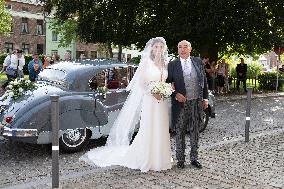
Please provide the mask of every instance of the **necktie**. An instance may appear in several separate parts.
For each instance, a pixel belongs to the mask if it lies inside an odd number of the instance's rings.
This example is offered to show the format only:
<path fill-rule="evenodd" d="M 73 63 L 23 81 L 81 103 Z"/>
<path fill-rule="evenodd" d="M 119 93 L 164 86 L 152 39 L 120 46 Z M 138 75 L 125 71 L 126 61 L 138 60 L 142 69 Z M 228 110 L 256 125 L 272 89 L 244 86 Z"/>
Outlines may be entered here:
<path fill-rule="evenodd" d="M 185 60 L 184 63 L 184 71 L 185 75 L 186 75 L 190 76 L 191 72 L 191 63 L 187 60 Z"/>

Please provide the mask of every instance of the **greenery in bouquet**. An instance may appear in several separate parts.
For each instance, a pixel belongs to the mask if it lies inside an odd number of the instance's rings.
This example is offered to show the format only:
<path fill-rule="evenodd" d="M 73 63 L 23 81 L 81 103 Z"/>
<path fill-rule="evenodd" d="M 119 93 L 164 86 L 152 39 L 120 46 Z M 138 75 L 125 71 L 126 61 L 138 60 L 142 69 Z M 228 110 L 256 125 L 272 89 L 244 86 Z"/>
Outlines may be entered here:
<path fill-rule="evenodd" d="M 97 92 L 101 95 L 103 95 L 107 93 L 108 89 L 107 87 L 103 86 L 104 87 L 99 87 L 97 88 Z"/>
<path fill-rule="evenodd" d="M 173 91 L 174 91 L 171 84 L 170 83 L 160 82 L 162 81 L 154 83 L 152 88 L 151 91 L 152 94 L 157 94 L 162 95 L 160 96 L 164 99 L 169 98 Z"/>
<path fill-rule="evenodd" d="M 10 97 L 14 100 L 18 99 L 21 96 L 27 91 L 31 91 L 35 89 L 37 87 L 34 83 L 29 80 L 21 79 L 15 79 L 15 80 L 10 82 L 5 93 L 3 98 L 4 100 Z"/>

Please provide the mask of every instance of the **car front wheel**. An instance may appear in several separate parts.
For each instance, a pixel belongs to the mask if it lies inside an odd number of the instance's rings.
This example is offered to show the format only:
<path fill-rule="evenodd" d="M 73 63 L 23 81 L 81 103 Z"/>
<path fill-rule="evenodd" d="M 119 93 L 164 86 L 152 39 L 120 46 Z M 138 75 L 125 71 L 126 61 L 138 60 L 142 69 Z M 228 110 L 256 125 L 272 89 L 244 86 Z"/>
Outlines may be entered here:
<path fill-rule="evenodd" d="M 89 141 L 89 137 L 90 138 L 87 132 L 87 129 L 69 129 L 60 137 L 59 141 L 60 149 L 61 149 L 65 152 L 69 152 L 70 153 L 79 151 L 87 145 Z"/>

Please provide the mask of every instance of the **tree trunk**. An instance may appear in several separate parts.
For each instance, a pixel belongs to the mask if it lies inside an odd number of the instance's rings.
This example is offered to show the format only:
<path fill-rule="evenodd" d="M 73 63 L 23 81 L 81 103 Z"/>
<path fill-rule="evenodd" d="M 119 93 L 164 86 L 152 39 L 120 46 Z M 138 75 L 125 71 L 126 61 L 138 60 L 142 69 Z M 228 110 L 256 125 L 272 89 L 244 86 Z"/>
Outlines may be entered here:
<path fill-rule="evenodd" d="M 209 54 L 210 61 L 215 61 L 216 63 L 219 59 L 218 54 L 218 48 L 216 47 L 212 47 L 211 49 L 210 47 Z"/>
<path fill-rule="evenodd" d="M 118 45 L 118 61 L 122 61 L 122 45 Z"/>
<path fill-rule="evenodd" d="M 207 45 L 203 45 L 200 49 L 200 51 L 201 57 L 205 57 L 203 56 L 209 57 L 210 61 L 210 62 L 215 61 L 215 62 L 218 61 L 218 47 L 211 45 L 205 44 Z"/>
<path fill-rule="evenodd" d="M 109 58 L 113 59 L 111 58 L 113 58 L 113 54 L 111 44 L 110 42 L 107 42 L 107 47 Z"/>

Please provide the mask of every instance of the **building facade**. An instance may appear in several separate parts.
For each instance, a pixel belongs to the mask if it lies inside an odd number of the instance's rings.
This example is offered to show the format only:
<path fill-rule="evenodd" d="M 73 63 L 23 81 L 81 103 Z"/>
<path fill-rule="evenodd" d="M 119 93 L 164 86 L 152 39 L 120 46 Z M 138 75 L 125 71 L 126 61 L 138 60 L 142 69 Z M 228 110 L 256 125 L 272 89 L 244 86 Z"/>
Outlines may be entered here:
<path fill-rule="evenodd" d="M 60 36 L 56 31 L 51 29 L 52 19 L 52 18 L 48 16 L 45 18 L 46 24 L 46 55 L 48 56 L 52 56 L 53 54 L 57 54 L 62 59 L 64 59 L 64 55 L 67 51 L 68 52 L 71 54 L 71 59 L 75 59 L 76 57 L 76 44 L 77 43 L 73 42 L 67 47 L 59 47 Z"/>
<path fill-rule="evenodd" d="M 89 43 L 87 44 L 79 40 L 73 42 L 67 47 L 59 47 L 60 36 L 50 27 L 52 21 L 52 17 L 44 15 L 43 7 L 40 1 L 34 0 L 5 0 L 5 5 L 8 12 L 12 15 L 13 19 L 12 28 L 9 36 L 0 36 L 0 53 L 7 53 L 10 51 L 17 49 L 21 49 L 27 54 L 37 53 L 41 54 L 45 54 L 51 56 L 54 54 L 58 54 L 63 61 L 65 52 L 70 52 L 72 60 L 78 59 L 77 60 L 83 57 L 86 59 L 109 58 L 108 50 L 105 45 L 101 44 Z M 122 54 L 122 60 L 126 62 L 140 53 L 136 50 L 123 49 Z M 113 48 L 113 59 L 117 59 L 118 55 L 118 49 Z"/>
<path fill-rule="evenodd" d="M 41 5 L 33 1 L 29 0 L 10 0 L 5 2 L 6 8 L 13 18 L 12 28 L 9 36 L 0 37 L 1 42 L 0 45 L 0 52 L 8 52 L 15 49 L 21 49 L 27 53 L 32 53 L 36 52 L 42 54 L 45 52 L 45 29 L 46 31 L 44 20 L 43 10 Z"/>

